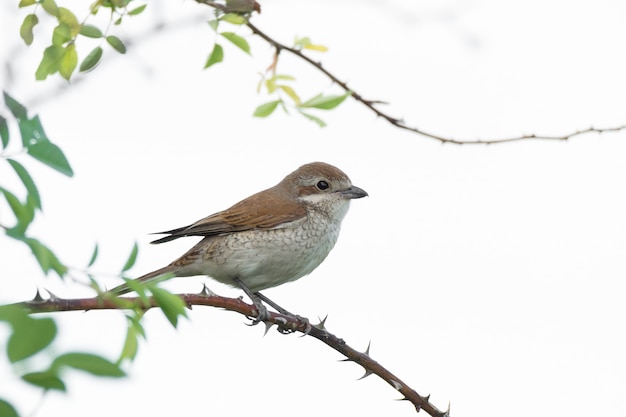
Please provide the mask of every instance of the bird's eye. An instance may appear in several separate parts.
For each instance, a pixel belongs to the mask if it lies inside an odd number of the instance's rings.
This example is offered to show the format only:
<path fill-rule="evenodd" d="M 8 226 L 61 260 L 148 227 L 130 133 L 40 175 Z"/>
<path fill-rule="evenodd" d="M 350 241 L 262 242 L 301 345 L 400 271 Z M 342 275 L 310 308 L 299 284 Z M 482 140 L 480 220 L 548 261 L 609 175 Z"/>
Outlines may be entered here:
<path fill-rule="evenodd" d="M 317 181 L 316 187 L 320 190 L 325 190 L 329 188 L 329 186 L 328 182 L 322 180 L 318 182 Z"/>

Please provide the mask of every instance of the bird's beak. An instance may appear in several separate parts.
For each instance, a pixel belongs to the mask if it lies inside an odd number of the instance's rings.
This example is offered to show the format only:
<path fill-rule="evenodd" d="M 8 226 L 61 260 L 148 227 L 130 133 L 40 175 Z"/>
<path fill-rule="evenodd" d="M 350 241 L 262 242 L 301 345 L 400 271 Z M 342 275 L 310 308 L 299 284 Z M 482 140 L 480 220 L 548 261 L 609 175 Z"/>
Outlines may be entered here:
<path fill-rule="evenodd" d="M 351 187 L 345 190 L 340 191 L 340 193 L 344 198 L 349 199 L 355 199 L 362 198 L 368 196 L 368 193 L 364 190 L 356 186 L 351 186 Z"/>

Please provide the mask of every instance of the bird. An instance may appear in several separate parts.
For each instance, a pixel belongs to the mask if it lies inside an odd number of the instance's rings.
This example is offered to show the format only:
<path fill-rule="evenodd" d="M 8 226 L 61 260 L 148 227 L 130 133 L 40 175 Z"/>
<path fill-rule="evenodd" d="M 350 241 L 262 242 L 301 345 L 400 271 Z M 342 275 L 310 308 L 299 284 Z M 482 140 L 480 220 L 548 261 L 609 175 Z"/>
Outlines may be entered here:
<path fill-rule="evenodd" d="M 309 274 L 321 264 L 333 248 L 339 236 L 341 224 L 348 211 L 351 200 L 369 196 L 366 191 L 352 184 L 348 176 L 337 167 L 323 162 L 312 162 L 299 167 L 276 185 L 252 195 L 229 208 L 211 215 L 186 226 L 158 233 L 166 235 L 150 243 L 158 244 L 189 236 L 199 236 L 203 238 L 183 255 L 166 266 L 139 277 L 136 281 L 147 282 L 178 277 L 205 275 L 219 282 L 243 290 L 253 302 L 257 312 L 256 323 L 267 317 L 267 311 L 263 305 L 264 301 L 282 313 L 290 314 L 259 292 L 293 281 Z M 107 291 L 117 297 L 132 291 L 126 283 Z"/>

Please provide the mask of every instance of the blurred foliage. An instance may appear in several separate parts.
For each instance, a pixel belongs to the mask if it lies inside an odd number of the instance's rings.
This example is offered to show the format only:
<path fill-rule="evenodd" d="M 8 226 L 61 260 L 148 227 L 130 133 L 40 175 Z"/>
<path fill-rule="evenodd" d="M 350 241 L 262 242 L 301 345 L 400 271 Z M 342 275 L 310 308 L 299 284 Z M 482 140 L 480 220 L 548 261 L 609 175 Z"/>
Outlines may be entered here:
<path fill-rule="evenodd" d="M 41 198 L 37 187 L 33 179 L 24 165 L 15 158 L 28 156 L 67 176 L 73 176 L 72 169 L 61 149 L 48 138 L 38 116 L 29 117 L 26 108 L 4 91 L 4 101 L 19 129 L 21 140 L 19 144 L 11 140 L 9 125 L 9 121 L 4 115 L 0 114 L 0 136 L 2 140 L 2 159 L 12 168 L 26 193 L 26 197 L 21 199 L 17 196 L 20 192 L 16 190 L 10 190 L 7 185 L 0 183 L 0 192 L 4 197 L 15 219 L 13 225 L 5 224 L 5 216 L 0 226 L 8 237 L 22 242 L 28 245 L 44 273 L 54 272 L 60 277 L 64 277 L 68 268 L 61 262 L 51 249 L 39 240 L 27 234 L 29 227 L 35 219 L 36 214 L 42 210 Z"/>
<path fill-rule="evenodd" d="M 20 36 L 27 45 L 31 45 L 34 39 L 34 27 L 44 18 L 56 20 L 57 25 L 53 29 L 51 44 L 43 51 L 43 55 L 35 74 L 37 80 L 44 80 L 50 75 L 57 74 L 69 81 L 78 66 L 79 72 L 87 72 L 92 70 L 101 62 L 104 52 L 103 46 L 109 46 L 119 53 L 125 54 L 127 50 L 125 43 L 118 37 L 110 33 L 112 26 L 120 25 L 126 18 L 141 14 L 148 4 L 135 5 L 139 0 L 98 0 L 91 4 L 85 19 L 79 21 L 75 12 L 60 6 L 53 0 L 20 0 L 19 8 L 29 8 L 30 13 L 25 16 L 20 29 Z M 288 113 L 290 109 L 322 127 L 326 126 L 325 122 L 310 110 L 331 110 L 343 102 L 350 94 L 334 95 L 319 94 L 307 100 L 301 100 L 293 85 L 288 84 L 296 79 L 291 75 L 277 74 L 278 52 L 273 62 L 262 76 L 257 91 L 263 91 L 272 96 L 272 100 L 257 106 L 253 113 L 254 117 L 267 118 L 279 107 Z M 215 18 L 207 21 L 216 36 L 204 66 L 207 69 L 225 60 L 225 50 L 221 42 L 225 41 L 251 56 L 251 47 L 245 36 L 241 35 L 239 28 L 246 25 L 256 9 L 255 2 L 228 0 L 225 4 L 209 2 L 200 2 L 215 7 Z M 313 43 L 309 37 L 296 37 L 291 48 L 296 51 L 327 52 L 326 46 Z M 101 40 L 79 63 L 76 47 L 79 37 Z M 88 22 L 90 17 L 94 16 L 102 9 L 107 9 L 110 15 L 109 23 L 104 30 Z M 219 29 L 226 24 L 227 30 Z"/>
<path fill-rule="evenodd" d="M 340 95 L 329 95 L 319 94 L 303 102 L 293 86 L 288 83 L 295 81 L 295 77 L 287 74 L 277 74 L 278 59 L 279 53 L 274 55 L 274 60 L 265 73 L 261 73 L 261 77 L 256 92 L 264 91 L 274 99 L 258 106 L 254 111 L 253 116 L 262 118 L 270 116 L 279 106 L 288 114 L 290 109 L 322 127 L 327 126 L 323 120 L 310 112 L 311 109 L 324 110 L 332 110 L 341 104 L 351 93 L 347 93 Z M 224 47 L 219 43 L 219 39 L 224 38 L 247 54 L 251 54 L 251 48 L 245 38 L 232 31 L 219 31 L 220 26 L 224 23 L 234 26 L 240 26 L 248 23 L 248 16 L 234 13 L 217 13 L 215 19 L 208 22 L 218 36 L 208 57 L 204 67 L 206 69 L 224 60 Z M 297 51 L 307 50 L 319 52 L 325 52 L 329 49 L 322 45 L 313 43 L 309 37 L 296 37 L 291 48 Z"/>
<path fill-rule="evenodd" d="M 136 6 L 137 1 L 127 0 L 98 0 L 90 5 L 87 17 L 80 22 L 74 12 L 57 4 L 55 0 L 22 0 L 18 3 L 20 8 L 28 9 L 30 13 L 24 18 L 20 28 L 20 36 L 27 45 L 31 45 L 34 39 L 34 29 L 40 21 L 40 17 L 55 19 L 57 24 L 53 30 L 50 45 L 45 48 L 42 58 L 35 74 L 37 80 L 44 80 L 50 75 L 57 73 L 66 80 L 70 79 L 78 65 L 79 59 L 76 46 L 79 36 L 101 40 L 100 44 L 93 48 L 82 61 L 79 67 L 79 71 L 84 72 L 91 70 L 96 67 L 102 58 L 103 50 L 102 45 L 106 43 L 116 51 L 122 54 L 126 53 L 126 47 L 123 41 L 118 37 L 109 33 L 112 25 L 116 26 L 121 24 L 124 18 L 137 15 L 143 12 L 147 4 Z M 91 16 L 95 15 L 102 9 L 108 9 L 110 16 L 110 22 L 104 30 L 87 22 Z"/>
<path fill-rule="evenodd" d="M 30 312 L 18 304 L 0 306 L 0 322 L 6 323 L 11 331 L 4 345 L 6 357 L 16 375 L 24 382 L 44 390 L 66 391 L 65 374 L 66 369 L 76 369 L 99 377 L 124 377 L 121 366 L 125 360 L 133 360 L 137 354 L 139 337 L 146 338 L 141 322 L 148 300 L 147 292 L 151 292 L 168 321 L 177 326 L 179 316 L 186 317 L 185 305 L 180 298 L 150 284 L 146 285 L 133 282 L 133 288 L 140 296 L 140 302 L 130 304 L 125 300 L 113 298 L 127 312 L 128 324 L 126 339 L 117 362 L 113 362 L 99 355 L 82 352 L 59 353 L 52 345 L 57 335 L 57 324 L 52 317 L 31 318 Z M 55 254 L 53 250 L 39 240 L 27 234 L 29 227 L 42 210 L 41 196 L 34 180 L 23 163 L 16 161 L 21 158 L 33 159 L 69 177 L 73 176 L 73 171 L 63 152 L 47 136 L 38 116 L 29 117 L 27 109 L 9 94 L 4 91 L 4 102 L 10 114 L 8 118 L 0 112 L 0 135 L 2 147 L 0 160 L 5 161 L 14 173 L 20 190 L 11 189 L 4 178 L 0 186 L 0 191 L 7 203 L 5 207 L 0 207 L 0 225 L 7 238 L 27 244 L 44 274 L 54 271 L 60 278 L 67 277 L 69 269 Z M 96 262 L 99 254 L 99 248 L 96 244 L 84 271 L 95 291 L 102 297 L 113 297 L 100 288 L 94 275 L 88 271 Z M 138 247 L 135 243 L 120 271 L 120 277 L 130 281 L 125 275 L 135 264 L 138 254 Z M 15 408 L 4 399 L 0 399 L 0 417 L 20 416 Z M 11 140 L 10 132 L 13 125 L 17 125 L 22 141 Z M 5 224 L 8 215 L 14 219 L 13 224 Z M 48 364 L 42 367 L 42 355 Z M 38 293 L 35 300 L 42 300 Z M 18 198 L 19 194 L 25 194 L 24 198 Z"/>
<path fill-rule="evenodd" d="M 81 352 L 55 353 L 55 349 L 49 348 L 57 335 L 57 326 L 53 318 L 32 318 L 27 311 L 17 305 L 5 305 L 0 307 L 0 322 L 4 322 L 10 326 L 11 333 L 6 343 L 6 355 L 15 372 L 24 382 L 47 391 L 52 390 L 66 392 L 66 384 L 64 380 L 66 369 L 72 369 L 79 370 L 99 377 L 120 377 L 125 376 L 118 363 L 114 363 L 103 357 L 95 354 Z M 0 416 L 18 416 L 17 412 L 11 404 L 4 400 L 0 400 Z M 46 357 L 47 366 L 41 366 L 42 356 Z"/>

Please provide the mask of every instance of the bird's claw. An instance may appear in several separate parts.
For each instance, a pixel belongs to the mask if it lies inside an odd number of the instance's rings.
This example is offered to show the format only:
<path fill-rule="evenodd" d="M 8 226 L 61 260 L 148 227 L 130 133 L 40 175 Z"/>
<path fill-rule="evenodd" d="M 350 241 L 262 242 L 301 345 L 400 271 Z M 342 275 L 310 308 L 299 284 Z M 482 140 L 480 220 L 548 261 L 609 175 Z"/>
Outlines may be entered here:
<path fill-rule="evenodd" d="M 269 314 L 266 307 L 261 303 L 256 303 L 255 301 L 254 305 L 257 314 L 256 317 L 253 317 L 247 316 L 251 321 L 251 323 L 246 325 L 253 326 L 265 321 L 269 318 Z"/>
<path fill-rule="evenodd" d="M 277 327 L 277 331 L 282 334 L 288 334 L 293 333 L 304 324 L 305 328 L 302 335 L 306 335 L 312 330 L 312 326 L 307 318 L 298 315 L 288 314 L 287 316 L 291 319 L 297 321 L 297 324 L 293 324 L 292 326 L 288 327 L 287 325 L 288 323 L 286 319 L 281 318 L 281 323 Z"/>

